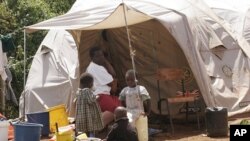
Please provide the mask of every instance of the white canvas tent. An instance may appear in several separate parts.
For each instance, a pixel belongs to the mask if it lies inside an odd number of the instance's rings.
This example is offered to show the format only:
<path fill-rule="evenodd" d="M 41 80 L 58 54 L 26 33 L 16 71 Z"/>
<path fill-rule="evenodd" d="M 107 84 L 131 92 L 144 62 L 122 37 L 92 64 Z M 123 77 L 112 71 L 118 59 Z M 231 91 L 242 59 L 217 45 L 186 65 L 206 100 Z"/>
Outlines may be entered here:
<path fill-rule="evenodd" d="M 157 113 L 157 102 L 160 98 L 157 94 L 157 82 L 155 78 L 155 74 L 158 68 L 183 68 L 187 71 L 186 85 L 187 89 L 199 89 L 206 105 L 209 106 L 220 106 L 227 107 L 229 112 L 229 116 L 250 111 L 250 105 L 246 104 L 250 100 L 249 55 L 250 57 L 249 45 L 243 36 L 235 36 L 228 23 L 220 19 L 203 1 L 197 0 L 179 0 L 178 2 L 170 0 L 142 0 L 138 1 L 126 0 L 122 1 L 104 0 L 100 1 L 86 0 L 77 0 L 70 11 L 64 15 L 56 17 L 40 23 L 26 27 L 27 32 L 43 29 L 64 29 L 70 31 L 74 38 L 78 47 L 79 60 L 80 64 L 80 72 L 84 71 L 89 62 L 88 50 L 91 46 L 99 44 L 105 48 L 108 56 L 118 73 L 119 80 L 123 80 L 124 71 L 132 67 L 129 53 L 128 40 L 125 26 L 128 25 L 132 45 L 136 52 L 135 58 L 136 68 L 140 76 L 139 83 L 146 86 L 151 95 L 153 110 Z M 176 81 L 166 81 L 161 83 L 161 97 L 172 97 L 181 85 Z"/>
<path fill-rule="evenodd" d="M 61 104 L 65 104 L 70 115 L 74 114 L 73 108 L 72 101 L 75 95 L 75 92 L 78 87 L 78 69 L 79 65 L 78 61 L 77 48 L 73 38 L 67 31 L 63 30 L 50 30 L 42 42 L 39 48 L 34 57 L 29 73 L 23 94 L 21 95 L 20 102 L 20 115 L 24 115 L 24 102 L 25 104 L 25 114 L 29 113 L 42 112 L 51 107 L 56 106 Z M 23 98 L 25 93 L 25 99 Z"/>
<path fill-rule="evenodd" d="M 205 0 L 205 2 L 216 14 L 217 15 L 224 20 L 229 23 L 232 28 L 236 34 L 236 35 L 245 37 L 249 44 L 250 42 L 250 1 L 248 0 L 234 1 L 236 0 Z"/>

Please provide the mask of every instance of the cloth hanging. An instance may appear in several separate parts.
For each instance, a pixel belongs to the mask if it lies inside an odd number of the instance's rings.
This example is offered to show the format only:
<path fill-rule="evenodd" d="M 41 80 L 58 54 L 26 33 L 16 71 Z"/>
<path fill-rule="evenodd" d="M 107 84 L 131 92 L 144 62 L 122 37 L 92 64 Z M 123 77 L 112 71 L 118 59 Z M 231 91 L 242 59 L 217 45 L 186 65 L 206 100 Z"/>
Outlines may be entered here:
<path fill-rule="evenodd" d="M 7 75 L 6 83 L 6 87 L 5 91 L 6 89 L 5 93 L 6 97 L 7 100 L 11 100 L 16 106 L 18 106 L 18 102 L 15 94 L 12 88 L 11 84 L 12 80 L 12 76 L 11 72 L 8 67 L 5 67 L 5 71 Z"/>
<path fill-rule="evenodd" d="M 2 42 L 0 39 L 0 75 L 3 81 L 4 79 L 4 82 L 7 78 L 7 75 L 5 71 L 5 68 L 4 68 L 7 64 L 8 60 L 7 62 L 7 58 L 6 53 L 3 53 L 2 48 Z"/>
<path fill-rule="evenodd" d="M 5 35 L 0 35 L 0 39 L 2 42 L 2 46 L 3 52 L 7 52 L 13 50 L 14 50 L 15 46 L 13 42 L 12 34 L 6 34 L 8 35 L 3 36 Z"/>

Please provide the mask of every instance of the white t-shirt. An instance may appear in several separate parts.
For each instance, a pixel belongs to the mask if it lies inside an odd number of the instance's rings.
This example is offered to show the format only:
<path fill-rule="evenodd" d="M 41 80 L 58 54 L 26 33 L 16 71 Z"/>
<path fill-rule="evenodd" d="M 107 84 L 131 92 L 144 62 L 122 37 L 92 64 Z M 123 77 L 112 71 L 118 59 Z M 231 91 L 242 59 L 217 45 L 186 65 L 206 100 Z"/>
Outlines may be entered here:
<path fill-rule="evenodd" d="M 112 75 L 108 73 L 108 72 L 104 67 L 97 64 L 93 62 L 90 62 L 89 66 L 87 67 L 86 72 L 91 74 L 94 78 L 94 95 L 101 94 L 108 94 L 109 96 L 111 88 L 111 87 L 106 84 L 112 83 L 113 79 Z"/>
<path fill-rule="evenodd" d="M 144 100 L 150 99 L 150 96 L 148 92 L 144 86 L 138 85 L 137 86 L 133 88 L 127 87 L 123 88 L 123 89 L 120 93 L 119 99 L 123 101 L 126 101 L 126 106 L 128 114 L 129 121 L 133 123 L 131 124 L 135 124 L 133 122 L 138 119 L 141 113 L 144 112 L 143 103 Z"/>

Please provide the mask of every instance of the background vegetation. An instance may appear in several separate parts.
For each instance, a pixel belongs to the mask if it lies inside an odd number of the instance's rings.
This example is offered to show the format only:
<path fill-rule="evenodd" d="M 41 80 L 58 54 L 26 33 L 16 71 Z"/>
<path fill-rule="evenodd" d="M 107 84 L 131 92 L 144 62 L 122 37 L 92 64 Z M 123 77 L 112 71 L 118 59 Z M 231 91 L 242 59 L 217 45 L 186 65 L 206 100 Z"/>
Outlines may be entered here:
<path fill-rule="evenodd" d="M 17 98 L 19 99 L 24 87 L 24 59 L 23 61 L 24 56 L 24 52 L 23 47 L 24 42 L 23 27 L 37 23 L 55 16 L 63 14 L 69 10 L 75 1 L 76 0 L 0 0 L 0 34 L 3 35 L 8 35 L 8 34 L 12 36 L 15 47 L 15 49 L 10 51 L 7 53 L 8 59 L 8 66 L 9 66 L 13 76 L 12 85 Z M 26 60 L 26 74 L 28 74 L 32 59 L 41 42 L 46 35 L 47 31 L 39 31 L 31 34 L 27 34 L 26 39 L 26 55 L 29 60 Z M 4 112 L 7 118 L 18 118 L 18 107 L 14 106 L 11 101 L 7 101 L 6 110 L 0 112 Z"/>

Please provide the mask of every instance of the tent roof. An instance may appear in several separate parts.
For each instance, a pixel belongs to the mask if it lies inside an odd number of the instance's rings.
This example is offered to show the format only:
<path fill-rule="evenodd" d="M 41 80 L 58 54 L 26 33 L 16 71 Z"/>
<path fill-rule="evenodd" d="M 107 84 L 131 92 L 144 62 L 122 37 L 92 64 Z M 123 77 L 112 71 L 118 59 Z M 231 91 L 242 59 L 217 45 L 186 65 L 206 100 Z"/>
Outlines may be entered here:
<path fill-rule="evenodd" d="M 205 3 L 220 17 L 224 20 L 228 22 L 231 26 L 234 31 L 240 36 L 241 36 L 245 37 L 248 42 L 250 43 L 250 15 L 249 17 L 250 11 L 250 1 L 248 0 L 242 0 L 238 1 L 232 0 L 205 0 Z"/>
<path fill-rule="evenodd" d="M 127 25 L 131 25 L 139 23 L 155 18 L 160 18 L 161 15 L 177 13 L 184 17 L 186 15 L 185 10 L 190 8 L 194 4 L 200 3 L 196 0 L 180 0 L 178 3 L 171 0 L 163 0 L 165 1 L 157 0 L 142 0 L 138 1 L 126 0 L 119 0 L 115 1 L 111 0 L 96 1 L 90 0 L 78 0 L 66 14 L 52 18 L 42 22 L 32 25 L 25 27 L 27 32 L 31 32 L 35 31 L 39 29 L 55 29 L 78 30 L 87 30 L 102 29 L 122 27 L 126 25 L 127 20 Z M 199 7 L 203 7 L 203 5 L 199 5 Z M 209 13 L 206 9 L 204 11 Z M 81 7 L 78 5 L 82 5 Z"/>
<path fill-rule="evenodd" d="M 69 11 L 67 14 L 63 15 L 38 23 L 31 26 L 26 27 L 27 31 L 30 32 L 34 31 L 38 29 L 57 29 L 78 30 L 85 30 L 104 29 L 122 27 L 126 25 L 131 25 L 143 22 L 152 19 L 152 17 L 145 15 L 145 14 L 127 7 L 122 4 L 121 4 L 116 7 L 115 6 L 117 5 L 115 5 L 111 7 L 97 7 L 94 9 L 88 9 L 92 11 L 91 12 L 83 9 L 76 11 Z"/>

